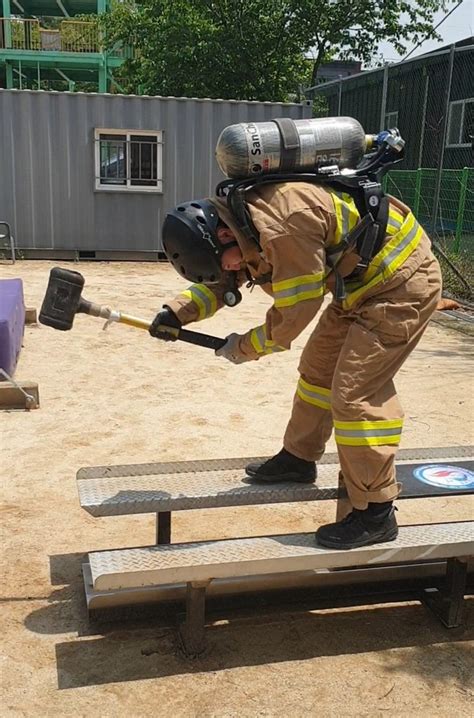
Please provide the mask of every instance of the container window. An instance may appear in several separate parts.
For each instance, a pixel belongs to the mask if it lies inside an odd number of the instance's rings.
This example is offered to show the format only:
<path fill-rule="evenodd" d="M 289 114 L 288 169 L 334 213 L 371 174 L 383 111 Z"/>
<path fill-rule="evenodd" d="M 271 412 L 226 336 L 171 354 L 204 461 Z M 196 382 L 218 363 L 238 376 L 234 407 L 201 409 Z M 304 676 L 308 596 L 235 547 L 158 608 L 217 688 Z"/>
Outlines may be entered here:
<path fill-rule="evenodd" d="M 95 179 L 96 189 L 102 190 L 143 191 L 162 192 L 162 131 L 153 132 L 149 131 L 101 130 L 95 129 L 95 139 L 96 175 Z"/>

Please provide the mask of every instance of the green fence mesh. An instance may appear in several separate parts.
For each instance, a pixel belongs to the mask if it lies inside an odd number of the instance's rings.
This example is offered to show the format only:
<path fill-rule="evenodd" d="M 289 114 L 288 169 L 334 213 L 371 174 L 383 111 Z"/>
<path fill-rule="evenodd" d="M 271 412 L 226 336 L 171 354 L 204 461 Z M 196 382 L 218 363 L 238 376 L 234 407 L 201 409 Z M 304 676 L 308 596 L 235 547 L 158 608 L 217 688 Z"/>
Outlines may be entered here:
<path fill-rule="evenodd" d="M 433 215 L 438 170 L 421 168 L 417 170 L 393 170 L 386 176 L 384 183 L 386 192 L 399 198 L 412 208 L 413 212 L 431 235 L 443 241 L 453 253 L 465 252 L 474 257 L 474 168 L 466 167 L 460 170 L 442 169 L 439 205 L 435 223 Z"/>

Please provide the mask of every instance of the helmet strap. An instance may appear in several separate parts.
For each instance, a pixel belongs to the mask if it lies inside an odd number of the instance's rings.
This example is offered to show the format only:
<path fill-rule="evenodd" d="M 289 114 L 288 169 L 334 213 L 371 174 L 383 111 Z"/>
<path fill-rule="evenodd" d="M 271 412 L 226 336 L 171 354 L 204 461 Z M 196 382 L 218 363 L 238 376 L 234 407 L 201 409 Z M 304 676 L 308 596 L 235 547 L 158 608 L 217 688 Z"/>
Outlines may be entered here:
<path fill-rule="evenodd" d="M 230 248 L 238 246 L 236 247 L 239 247 L 240 246 L 237 240 L 233 240 L 229 242 L 227 242 L 224 244 L 221 243 L 222 252 Z"/>

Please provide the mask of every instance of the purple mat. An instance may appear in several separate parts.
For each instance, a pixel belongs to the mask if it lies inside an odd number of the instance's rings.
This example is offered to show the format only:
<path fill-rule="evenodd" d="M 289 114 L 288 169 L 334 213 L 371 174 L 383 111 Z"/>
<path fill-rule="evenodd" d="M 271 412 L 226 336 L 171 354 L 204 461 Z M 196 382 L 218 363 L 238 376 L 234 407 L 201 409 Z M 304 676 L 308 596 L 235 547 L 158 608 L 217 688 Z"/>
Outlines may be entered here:
<path fill-rule="evenodd" d="M 21 347 L 24 330 L 25 318 L 25 311 L 22 279 L 5 279 L 0 281 L 0 367 L 11 376 L 13 376 Z M 5 380 L 4 376 L 0 374 L 0 380 Z"/>

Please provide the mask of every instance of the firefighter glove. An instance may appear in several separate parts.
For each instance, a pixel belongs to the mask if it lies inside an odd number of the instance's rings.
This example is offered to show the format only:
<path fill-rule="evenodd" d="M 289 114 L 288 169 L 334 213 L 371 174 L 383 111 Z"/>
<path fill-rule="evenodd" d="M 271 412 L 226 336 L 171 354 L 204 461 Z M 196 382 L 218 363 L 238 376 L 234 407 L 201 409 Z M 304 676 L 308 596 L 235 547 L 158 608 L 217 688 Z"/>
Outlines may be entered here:
<path fill-rule="evenodd" d="M 249 361 L 250 357 L 245 356 L 241 351 L 239 347 L 239 343 L 241 336 L 235 333 L 233 333 L 226 337 L 226 343 L 219 349 L 215 351 L 215 356 L 223 357 L 235 364 L 240 364 Z"/>
<path fill-rule="evenodd" d="M 175 333 L 173 333 L 165 330 L 167 326 L 176 330 L 181 328 L 182 324 L 172 310 L 165 306 L 155 317 L 149 328 L 149 332 L 151 336 L 167 341 L 176 341 L 177 337 Z"/>

